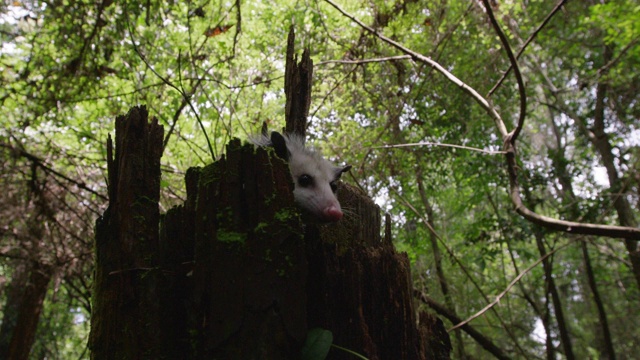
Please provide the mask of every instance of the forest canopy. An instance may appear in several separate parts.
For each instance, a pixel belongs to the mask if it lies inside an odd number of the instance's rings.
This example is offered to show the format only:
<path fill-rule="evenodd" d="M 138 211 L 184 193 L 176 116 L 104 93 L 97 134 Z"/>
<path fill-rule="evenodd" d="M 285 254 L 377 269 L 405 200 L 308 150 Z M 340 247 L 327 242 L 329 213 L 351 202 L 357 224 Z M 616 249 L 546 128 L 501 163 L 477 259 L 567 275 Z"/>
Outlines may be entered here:
<path fill-rule="evenodd" d="M 3 107 L 0 128 L 0 355 L 6 353 L 14 332 L 22 330 L 25 358 L 89 358 L 86 346 L 90 321 L 94 225 L 107 206 L 106 141 L 117 117 L 140 103 L 164 126 L 161 195 L 161 212 L 185 201 L 184 175 L 189 167 L 206 165 L 221 157 L 228 141 L 259 132 L 263 121 L 275 130 L 284 127 L 284 77 L 286 38 L 291 26 L 296 32 L 296 49 L 308 48 L 314 65 L 308 141 L 332 160 L 354 166 L 342 179 L 361 188 L 391 216 L 394 245 L 411 258 L 414 292 L 422 307 L 444 319 L 453 341 L 453 358 L 631 358 L 640 351 L 640 320 L 640 263 L 638 218 L 640 199 L 640 2 L 634 0 L 602 1 L 401 0 L 393 1 L 153 1 L 16 1 L 0 3 L 0 101 Z"/>

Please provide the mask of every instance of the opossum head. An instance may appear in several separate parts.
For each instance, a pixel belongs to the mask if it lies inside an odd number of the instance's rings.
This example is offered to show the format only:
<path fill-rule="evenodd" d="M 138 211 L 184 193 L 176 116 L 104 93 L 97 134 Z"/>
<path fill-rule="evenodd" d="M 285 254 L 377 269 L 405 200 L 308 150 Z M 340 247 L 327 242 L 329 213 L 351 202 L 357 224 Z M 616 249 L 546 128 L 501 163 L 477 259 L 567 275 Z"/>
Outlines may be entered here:
<path fill-rule="evenodd" d="M 295 188 L 294 195 L 295 200 L 302 209 L 310 214 L 315 218 L 323 222 L 335 222 L 341 220 L 343 213 L 340 204 L 336 197 L 337 183 L 343 173 L 349 170 L 352 166 L 336 167 L 316 152 L 305 148 L 303 138 L 297 135 L 283 135 L 272 131 L 270 141 L 278 156 L 288 161 Z"/>

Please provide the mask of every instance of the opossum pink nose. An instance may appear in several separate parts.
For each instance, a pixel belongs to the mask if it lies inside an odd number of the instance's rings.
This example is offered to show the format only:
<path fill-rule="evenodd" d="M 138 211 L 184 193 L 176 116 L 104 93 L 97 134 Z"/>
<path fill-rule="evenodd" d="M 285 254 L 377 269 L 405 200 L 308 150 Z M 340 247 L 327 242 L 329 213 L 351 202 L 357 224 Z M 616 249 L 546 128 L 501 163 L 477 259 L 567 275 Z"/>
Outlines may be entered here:
<path fill-rule="evenodd" d="M 340 209 L 339 207 L 333 206 L 329 206 L 323 210 L 323 215 L 326 221 L 330 221 L 334 222 L 338 221 L 343 217 L 343 213 Z"/>

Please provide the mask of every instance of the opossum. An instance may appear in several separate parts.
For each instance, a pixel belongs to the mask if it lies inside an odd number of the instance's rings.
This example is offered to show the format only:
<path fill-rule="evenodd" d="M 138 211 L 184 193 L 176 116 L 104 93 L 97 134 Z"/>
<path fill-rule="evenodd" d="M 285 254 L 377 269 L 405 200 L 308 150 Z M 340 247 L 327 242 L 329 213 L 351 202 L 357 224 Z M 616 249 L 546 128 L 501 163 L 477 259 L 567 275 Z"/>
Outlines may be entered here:
<path fill-rule="evenodd" d="M 337 222 L 344 216 L 339 202 L 336 197 L 337 183 L 343 173 L 351 169 L 351 166 L 337 167 L 333 165 L 318 153 L 305 147 L 303 137 L 296 134 L 287 134 L 283 135 L 277 132 L 272 132 L 269 138 L 265 131 L 261 136 L 251 137 L 250 141 L 259 146 L 272 146 L 278 156 L 288 162 L 294 185 L 294 198 L 297 204 L 305 211 L 321 222 Z"/>

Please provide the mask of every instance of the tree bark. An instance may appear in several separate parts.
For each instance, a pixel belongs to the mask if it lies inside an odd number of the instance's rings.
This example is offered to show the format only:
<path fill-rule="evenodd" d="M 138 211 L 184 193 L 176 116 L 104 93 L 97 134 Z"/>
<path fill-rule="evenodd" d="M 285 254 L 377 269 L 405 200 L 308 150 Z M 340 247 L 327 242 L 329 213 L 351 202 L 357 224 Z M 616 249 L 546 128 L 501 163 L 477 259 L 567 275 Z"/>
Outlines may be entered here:
<path fill-rule="evenodd" d="M 561 343 L 565 357 L 569 360 L 575 359 L 571 340 L 571 336 L 564 316 L 564 312 L 559 293 L 558 292 L 553 275 L 552 258 L 546 258 L 547 252 L 544 242 L 544 233 L 541 227 L 534 227 L 533 230 L 536 241 L 536 245 L 540 255 L 543 259 L 542 263 L 545 276 L 546 294 L 551 294 L 551 300 L 557 325 Z M 547 351 L 553 351 L 553 345 L 550 340 L 550 334 L 547 332 Z M 525 197 L 526 201 L 531 202 L 532 195 L 525 186 Z"/>
<path fill-rule="evenodd" d="M 267 150 L 233 140 L 227 147 L 226 156 L 207 167 L 190 169 L 186 176 L 187 198 L 184 205 L 171 209 L 158 225 L 157 208 L 159 175 L 159 154 L 149 148 L 153 142 L 161 150 L 162 132 L 155 122 L 147 124 L 145 108 L 134 108 L 125 119 L 118 117 L 115 161 L 110 161 L 110 194 L 111 204 L 98 224 L 96 237 L 97 263 L 90 347 L 93 359 L 134 358 L 235 359 L 298 359 L 309 330 L 318 327 L 332 331 L 335 345 L 363 354 L 370 359 L 413 359 L 448 358 L 448 337 L 442 323 L 425 314 L 417 318 L 412 299 L 408 256 L 396 252 L 389 237 L 380 238 L 380 210 L 371 200 L 346 184 L 340 186 L 340 202 L 354 213 L 336 225 L 303 224 L 293 199 L 293 186 L 287 164 Z M 333 347 L 329 356 L 333 359 L 351 359 L 353 355 Z"/>
<path fill-rule="evenodd" d="M 162 152 L 163 130 L 155 118 L 149 124 L 146 107 L 135 107 L 125 116 L 119 116 L 116 120 L 116 145 L 114 158 L 112 143 L 110 137 L 107 146 L 107 151 L 109 206 L 96 225 L 96 269 L 94 282 L 91 329 L 89 344 L 93 359 L 118 359 L 161 358 L 160 318 L 158 289 L 162 285 L 163 275 L 158 266 L 158 244 L 160 172 L 160 159 Z"/>
<path fill-rule="evenodd" d="M 27 261 L 16 261 L 10 282 L 6 288 L 6 302 L 2 310 L 3 314 L 2 322 L 0 328 L 0 359 L 9 359 L 9 348 L 18 319 L 20 311 L 20 305 L 22 304 L 29 275 Z"/>
<path fill-rule="evenodd" d="M 298 134 L 305 138 L 307 125 L 307 119 L 309 112 L 311 97 L 313 66 L 309 49 L 304 49 L 301 61 L 297 63 L 297 56 L 295 53 L 295 35 L 293 25 L 292 25 L 289 32 L 287 42 L 286 64 L 285 75 L 285 89 L 286 102 L 285 109 L 286 133 L 293 134 Z"/>
<path fill-rule="evenodd" d="M 446 307 L 453 310 L 455 307 L 450 295 L 448 283 L 442 267 L 442 256 L 438 244 L 436 235 L 430 229 L 429 234 L 429 239 L 431 246 L 436 274 L 441 291 L 444 298 Z M 425 210 L 427 223 L 434 229 L 435 227 L 433 219 L 433 209 L 426 195 L 422 178 L 422 168 L 419 162 L 417 162 L 416 180 L 421 200 Z M 454 332 L 457 356 L 462 359 L 465 355 L 464 342 L 462 338 L 462 332 L 457 328 Z"/>
<path fill-rule="evenodd" d="M 49 283 L 52 277 L 51 267 L 39 263 L 35 263 L 30 272 L 29 282 L 25 291 L 24 301 L 21 305 L 21 309 L 9 349 L 9 358 L 19 360 L 24 359 L 28 359 L 31 348 L 34 342 L 39 321 L 43 306 L 44 299 L 46 295 Z"/>
<path fill-rule="evenodd" d="M 569 360 L 575 359 L 572 346 L 571 337 L 568 327 L 565 320 L 563 307 L 561 301 L 553 276 L 553 271 L 551 261 L 549 258 L 545 258 L 542 263 L 545 276 L 546 290 L 551 296 L 552 303 L 562 347 L 563 348 L 565 357 Z M 544 257 L 547 253 L 543 240 L 543 236 L 540 231 L 535 231 L 536 243 L 541 257 Z"/>
<path fill-rule="evenodd" d="M 593 117 L 594 123 L 591 129 L 588 128 L 587 120 L 583 118 L 577 118 L 578 123 L 581 131 L 589 140 L 600 157 L 603 165 L 606 169 L 610 186 L 610 191 L 613 197 L 613 205 L 618 216 L 618 220 L 620 225 L 634 228 L 638 226 L 631 206 L 625 194 L 627 189 L 620 179 L 615 163 L 615 158 L 609 136 L 606 132 L 605 113 L 605 104 L 607 96 L 607 85 L 601 78 L 596 85 L 596 97 Z M 638 286 L 640 289 L 640 251 L 637 240 L 629 239 L 624 239 L 625 245 L 628 252 L 633 274 L 636 280 Z M 612 52 L 611 48 L 605 45 L 603 48 L 603 64 L 607 64 L 612 59 Z"/>
<path fill-rule="evenodd" d="M 599 322 L 599 328 L 596 332 L 596 338 L 603 340 L 597 342 L 596 345 L 600 351 L 603 359 L 615 359 L 615 354 L 605 309 L 599 292 L 593 271 L 586 241 L 582 241 L 580 244 L 586 269 L 585 274 L 587 278 L 587 282 L 597 309 Z M 561 186 L 560 193 L 561 194 L 570 218 L 578 218 L 581 216 L 580 212 L 573 188 L 573 183 L 567 167 L 568 162 L 565 156 L 565 151 L 562 145 L 562 135 L 555 122 L 554 117 L 552 112 L 550 112 L 551 123 L 554 133 L 556 141 L 555 146 L 557 151 L 550 157 L 554 166 L 555 173 Z M 598 336 L 600 333 L 602 337 Z"/>
<path fill-rule="evenodd" d="M 598 316 L 600 324 L 600 328 L 602 331 L 602 346 L 598 346 L 601 350 L 601 358 L 607 360 L 614 360 L 616 358 L 605 309 L 595 280 L 595 275 L 594 275 L 588 250 L 587 243 L 583 241 L 581 244 L 589 286 L 598 312 Z M 599 339 L 599 336 L 595 337 Z"/>
<path fill-rule="evenodd" d="M 36 209 L 30 216 L 25 216 L 28 236 L 24 239 L 29 258 L 18 260 L 21 262 L 12 276 L 11 283 L 4 311 L 4 316 L 0 330 L 0 358 L 15 359 L 19 360 L 28 359 L 35 340 L 39 321 L 49 284 L 55 272 L 55 267 L 51 265 L 41 245 L 44 237 L 48 235 L 46 231 L 48 219 L 52 218 L 55 210 L 51 205 L 50 200 L 45 194 L 44 187 L 45 181 L 39 181 L 35 169 L 30 182 L 31 201 Z M 32 161 L 32 170 L 36 168 L 36 161 Z"/>
<path fill-rule="evenodd" d="M 2 326 L 3 348 L 0 349 L 0 358 L 23 360 L 28 359 L 32 347 L 35 340 L 38 324 L 42 310 L 43 304 L 52 275 L 52 267 L 32 261 L 23 274 L 18 274 L 12 281 L 12 288 L 7 301 Z M 9 347 L 4 349 L 6 337 L 10 334 Z M 27 282 L 22 281 L 28 276 Z M 5 321 L 8 322 L 5 328 Z"/>
<path fill-rule="evenodd" d="M 553 332 L 550 317 L 551 319 L 550 298 L 550 293 L 545 289 L 544 313 L 541 319 L 545 330 L 546 359 L 551 360 L 556 360 L 556 349 L 554 343 L 555 340 L 553 336 Z"/>

